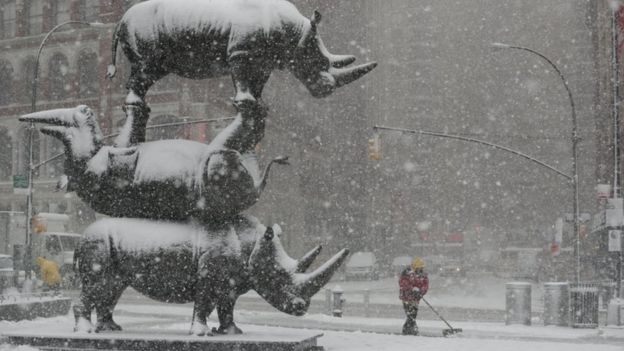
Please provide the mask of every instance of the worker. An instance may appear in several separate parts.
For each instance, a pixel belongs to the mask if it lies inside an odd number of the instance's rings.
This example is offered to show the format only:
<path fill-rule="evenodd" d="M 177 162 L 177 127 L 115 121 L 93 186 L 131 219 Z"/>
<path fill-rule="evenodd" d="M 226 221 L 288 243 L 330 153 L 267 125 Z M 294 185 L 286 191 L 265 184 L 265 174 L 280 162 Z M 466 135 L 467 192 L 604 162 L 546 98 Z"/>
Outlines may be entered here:
<path fill-rule="evenodd" d="M 427 293 L 429 285 L 428 274 L 424 271 L 425 265 L 424 261 L 420 258 L 416 257 L 412 261 L 410 266 L 406 267 L 399 276 L 400 297 L 407 317 L 402 330 L 403 335 L 418 335 L 418 328 L 416 321 L 420 299 Z"/>
<path fill-rule="evenodd" d="M 36 261 L 40 269 L 40 275 L 45 287 L 44 289 L 47 291 L 51 290 L 55 292 L 58 292 L 60 288 L 61 278 L 59 271 L 59 265 L 54 261 L 48 260 L 44 257 L 38 257 Z"/>

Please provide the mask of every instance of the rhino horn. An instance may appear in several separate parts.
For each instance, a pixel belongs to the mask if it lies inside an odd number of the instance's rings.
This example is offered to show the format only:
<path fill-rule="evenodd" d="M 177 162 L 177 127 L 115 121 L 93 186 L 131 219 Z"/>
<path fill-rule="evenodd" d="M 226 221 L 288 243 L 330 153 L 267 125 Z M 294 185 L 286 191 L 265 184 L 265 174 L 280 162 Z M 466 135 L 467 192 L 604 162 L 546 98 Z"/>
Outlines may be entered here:
<path fill-rule="evenodd" d="M 377 62 L 372 62 L 364 64 L 347 68 L 330 69 L 329 73 L 333 76 L 336 82 L 336 88 L 346 85 L 360 78 L 371 71 L 377 66 Z"/>
<path fill-rule="evenodd" d="M 297 273 L 304 273 L 310 266 L 320 253 L 322 249 L 322 245 L 318 245 L 312 250 L 305 254 L 297 263 L 297 267 L 295 271 Z"/>
<path fill-rule="evenodd" d="M 298 290 L 301 296 L 304 300 L 308 300 L 314 295 L 326 284 L 327 284 L 335 272 L 345 260 L 349 253 L 349 249 L 343 249 L 326 262 L 325 264 L 305 277 L 302 282 L 298 284 Z M 304 277 L 298 277 L 295 274 L 295 280 L 299 280 Z"/>
<path fill-rule="evenodd" d="M 330 65 L 335 68 L 341 68 L 349 65 L 354 62 L 356 60 L 355 56 L 351 55 L 336 55 L 330 54 L 329 58 L 330 62 Z"/>
<path fill-rule="evenodd" d="M 73 118 L 72 119 L 75 109 L 76 108 L 66 108 L 64 109 L 56 109 L 44 111 L 36 112 L 24 115 L 19 117 L 19 121 L 26 122 L 49 124 L 50 125 L 64 126 L 68 127 L 74 125 Z"/>
<path fill-rule="evenodd" d="M 321 38 L 318 38 L 318 44 L 322 54 L 329 60 L 331 67 L 337 68 L 341 68 L 349 65 L 356 60 L 355 56 L 351 55 L 335 55 L 329 52 L 327 48 Z"/>

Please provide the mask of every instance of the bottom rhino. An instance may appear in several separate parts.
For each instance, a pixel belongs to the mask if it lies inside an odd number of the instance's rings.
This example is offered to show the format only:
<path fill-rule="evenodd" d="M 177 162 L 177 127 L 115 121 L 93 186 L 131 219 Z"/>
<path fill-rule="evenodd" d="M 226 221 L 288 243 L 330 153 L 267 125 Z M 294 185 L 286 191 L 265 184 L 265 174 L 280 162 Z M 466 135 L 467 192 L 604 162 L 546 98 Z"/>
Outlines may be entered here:
<path fill-rule="evenodd" d="M 137 219 L 108 218 L 97 221 L 86 229 L 84 238 L 75 255 L 74 264 L 82 285 L 80 300 L 82 305 L 76 309 L 76 331 L 92 331 L 91 314 L 94 309 L 98 317 L 95 332 L 122 329 L 113 319 L 113 310 L 124 290 L 129 286 L 155 300 L 174 303 L 194 302 L 193 320 L 191 333 L 197 335 L 212 335 L 206 324 L 207 318 L 216 307 L 219 319 L 219 328 L 211 330 L 220 333 L 242 333 L 233 320 L 234 306 L 238 297 L 252 289 L 278 310 L 295 315 L 302 315 L 307 311 L 311 298 L 331 277 L 349 254 L 345 248 L 312 273 L 305 273 L 320 251 L 320 246 L 311 251 L 298 261 L 288 257 L 278 237 L 281 231 L 280 226 L 266 227 L 253 217 L 240 216 L 223 224 L 207 227 L 194 223 L 183 223 Z"/>

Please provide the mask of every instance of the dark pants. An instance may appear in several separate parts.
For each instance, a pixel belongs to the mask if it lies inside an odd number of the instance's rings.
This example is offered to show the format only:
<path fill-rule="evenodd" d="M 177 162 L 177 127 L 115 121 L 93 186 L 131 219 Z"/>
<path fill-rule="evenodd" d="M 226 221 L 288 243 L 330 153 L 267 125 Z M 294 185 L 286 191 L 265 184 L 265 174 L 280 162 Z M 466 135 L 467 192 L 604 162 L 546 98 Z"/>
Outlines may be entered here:
<path fill-rule="evenodd" d="M 403 302 L 403 305 L 407 318 L 404 324 L 402 333 L 405 335 L 418 335 L 418 328 L 416 323 L 416 319 L 418 312 L 418 302 Z"/>

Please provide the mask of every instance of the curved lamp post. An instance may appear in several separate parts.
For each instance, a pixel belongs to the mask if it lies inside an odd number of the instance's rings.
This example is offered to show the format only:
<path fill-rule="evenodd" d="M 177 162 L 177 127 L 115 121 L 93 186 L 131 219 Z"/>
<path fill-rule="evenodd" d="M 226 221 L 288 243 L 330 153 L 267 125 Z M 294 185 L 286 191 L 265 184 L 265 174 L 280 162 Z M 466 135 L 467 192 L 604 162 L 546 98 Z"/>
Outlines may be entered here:
<path fill-rule="evenodd" d="M 33 164 L 33 154 L 32 150 L 33 136 L 35 132 L 34 127 L 34 123 L 31 123 L 29 129 L 29 138 L 28 143 L 29 147 L 28 156 L 29 157 L 28 178 L 27 206 L 26 221 L 26 250 L 24 264 L 26 279 L 30 280 L 32 268 L 32 222 L 32 210 L 33 176 L 34 170 L 45 163 L 40 163 L 35 167 Z M 98 22 L 66 21 L 55 26 L 45 35 L 38 49 L 35 65 L 33 81 L 32 82 L 31 112 L 36 112 L 36 104 L 38 77 L 40 57 L 43 49 L 47 41 L 54 32 L 64 26 L 72 24 L 77 24 L 99 28 L 107 28 L 106 24 Z"/>
<path fill-rule="evenodd" d="M 576 276 L 577 284 L 580 280 L 580 252 L 579 199 L 578 172 L 578 160 L 577 149 L 579 141 L 575 105 L 570 88 L 565 77 L 561 71 L 555 64 L 555 63 L 543 54 L 535 50 L 526 47 L 510 45 L 502 43 L 492 43 L 491 47 L 495 49 L 514 49 L 528 52 L 538 56 L 548 63 L 558 75 L 567 93 L 571 109 L 572 125 L 572 176 L 571 181 L 573 189 L 573 215 L 574 231 L 576 238 Z"/>

